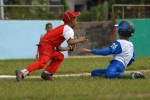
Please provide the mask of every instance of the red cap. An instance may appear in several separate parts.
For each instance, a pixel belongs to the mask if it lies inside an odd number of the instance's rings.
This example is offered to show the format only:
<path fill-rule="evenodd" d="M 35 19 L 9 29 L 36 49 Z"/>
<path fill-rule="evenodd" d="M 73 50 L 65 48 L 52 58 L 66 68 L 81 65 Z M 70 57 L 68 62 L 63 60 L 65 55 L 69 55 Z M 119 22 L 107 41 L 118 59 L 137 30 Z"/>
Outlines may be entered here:
<path fill-rule="evenodd" d="M 63 19 L 64 23 L 66 23 L 73 19 L 75 17 L 81 14 L 79 13 L 81 12 L 74 12 L 70 10 L 68 11 L 66 11 L 63 15 Z"/>

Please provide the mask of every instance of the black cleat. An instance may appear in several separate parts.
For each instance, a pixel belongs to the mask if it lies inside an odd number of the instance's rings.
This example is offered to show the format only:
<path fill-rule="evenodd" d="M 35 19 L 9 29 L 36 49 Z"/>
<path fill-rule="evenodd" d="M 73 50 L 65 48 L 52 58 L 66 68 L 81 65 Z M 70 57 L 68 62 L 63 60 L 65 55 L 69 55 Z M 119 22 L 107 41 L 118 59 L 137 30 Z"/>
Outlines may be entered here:
<path fill-rule="evenodd" d="M 44 78 L 42 79 L 52 81 L 53 79 L 52 78 L 52 74 L 44 72 L 41 74 L 41 78 Z"/>
<path fill-rule="evenodd" d="M 20 81 L 24 79 L 23 73 L 19 70 L 16 70 L 15 72 L 16 76 L 16 80 L 20 82 Z"/>
<path fill-rule="evenodd" d="M 133 72 L 132 75 L 133 80 L 134 79 L 139 78 L 145 78 L 145 76 L 140 72 Z"/>

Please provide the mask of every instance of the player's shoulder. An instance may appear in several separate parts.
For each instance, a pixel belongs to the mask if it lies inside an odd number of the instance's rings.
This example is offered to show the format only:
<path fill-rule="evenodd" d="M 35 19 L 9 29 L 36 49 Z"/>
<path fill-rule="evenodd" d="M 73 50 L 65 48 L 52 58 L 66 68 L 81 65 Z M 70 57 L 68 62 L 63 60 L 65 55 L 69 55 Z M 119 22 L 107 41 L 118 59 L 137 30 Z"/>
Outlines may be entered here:
<path fill-rule="evenodd" d="M 120 48 L 121 46 L 120 47 L 120 43 L 117 39 L 116 41 L 114 41 L 110 47 L 113 49 Z"/>
<path fill-rule="evenodd" d="M 64 27 L 64 28 L 73 30 L 69 25 L 65 24 Z"/>
<path fill-rule="evenodd" d="M 115 44 L 120 44 L 120 40 L 116 40 L 112 43 Z"/>
<path fill-rule="evenodd" d="M 118 40 L 115 41 L 117 42 L 123 42 L 123 40 L 122 39 L 118 39 Z"/>
<path fill-rule="evenodd" d="M 119 39 L 117 40 L 120 44 L 125 45 L 125 44 L 128 45 L 133 46 L 133 43 L 130 41 L 123 39 Z"/>
<path fill-rule="evenodd" d="M 119 39 L 115 41 L 121 42 L 132 43 L 131 41 L 123 39 Z"/>
<path fill-rule="evenodd" d="M 65 26 L 64 24 L 64 31 L 72 31 L 73 33 L 73 30 L 70 26 L 66 24 Z"/>

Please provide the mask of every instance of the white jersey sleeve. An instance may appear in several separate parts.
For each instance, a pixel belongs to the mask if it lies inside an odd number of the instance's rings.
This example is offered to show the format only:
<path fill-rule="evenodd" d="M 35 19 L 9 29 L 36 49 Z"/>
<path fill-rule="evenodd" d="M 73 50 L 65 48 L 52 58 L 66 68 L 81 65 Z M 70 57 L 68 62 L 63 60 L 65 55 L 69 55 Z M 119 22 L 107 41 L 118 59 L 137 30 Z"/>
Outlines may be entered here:
<path fill-rule="evenodd" d="M 72 28 L 70 26 L 66 25 L 64 27 L 63 33 L 63 37 L 64 37 L 66 41 L 70 39 L 73 39 L 74 37 L 74 32 Z"/>

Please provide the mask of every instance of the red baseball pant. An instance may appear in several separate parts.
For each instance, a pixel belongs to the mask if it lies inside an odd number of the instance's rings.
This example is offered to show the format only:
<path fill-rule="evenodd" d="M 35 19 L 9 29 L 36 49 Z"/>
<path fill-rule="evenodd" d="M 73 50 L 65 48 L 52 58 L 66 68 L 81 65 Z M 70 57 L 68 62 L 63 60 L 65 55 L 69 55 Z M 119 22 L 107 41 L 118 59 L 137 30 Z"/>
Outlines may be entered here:
<path fill-rule="evenodd" d="M 50 64 L 46 67 L 45 71 L 47 71 L 54 75 L 59 67 L 63 61 L 64 59 L 64 55 L 60 52 L 56 51 L 53 45 L 53 44 L 45 42 L 41 42 L 40 44 L 41 44 L 38 48 L 39 55 L 39 59 L 35 62 L 28 66 L 27 69 L 29 72 L 29 73 L 34 71 L 40 69 L 44 68 L 50 60 L 51 60 Z"/>

